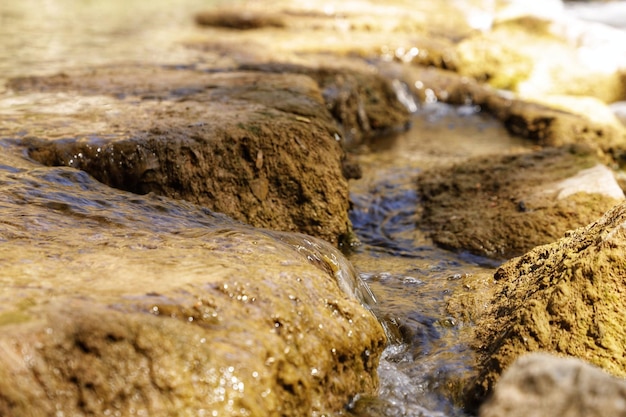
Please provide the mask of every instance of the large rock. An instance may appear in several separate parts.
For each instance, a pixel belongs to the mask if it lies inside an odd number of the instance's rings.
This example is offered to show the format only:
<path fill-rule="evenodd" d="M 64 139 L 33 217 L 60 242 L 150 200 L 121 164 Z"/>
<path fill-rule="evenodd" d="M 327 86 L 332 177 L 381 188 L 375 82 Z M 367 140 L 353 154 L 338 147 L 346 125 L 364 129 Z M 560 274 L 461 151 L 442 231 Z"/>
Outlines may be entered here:
<path fill-rule="evenodd" d="M 410 122 L 409 112 L 406 107 L 399 99 L 391 81 L 373 71 L 360 68 L 325 67 L 319 68 L 298 65 L 273 63 L 271 64 L 252 64 L 242 65 L 241 69 L 249 69 L 274 73 L 290 73 L 305 74 L 316 80 L 319 86 L 327 107 L 334 119 L 339 122 L 344 140 L 344 148 L 350 150 L 373 139 L 406 129 Z"/>
<path fill-rule="evenodd" d="M 576 147 L 548 148 L 535 152 L 505 156 L 493 156 L 473 158 L 450 167 L 436 168 L 422 172 L 417 180 L 418 191 L 422 201 L 422 211 L 419 226 L 428 231 L 435 243 L 444 247 L 499 259 L 507 259 L 524 253 L 536 246 L 557 240 L 567 231 L 584 225 L 596 219 L 625 197 L 610 169 L 600 164 L 595 154 L 587 149 Z"/>
<path fill-rule="evenodd" d="M 3 132 L 5 136 L 22 138 L 29 144 L 29 156 L 46 165 L 66 165 L 86 171 L 105 184 L 139 194 L 154 193 L 196 203 L 258 227 L 301 232 L 320 237 L 335 244 L 351 239 L 351 229 L 347 214 L 349 201 L 346 178 L 342 174 L 343 151 L 339 142 L 341 130 L 330 114 L 316 82 L 305 75 L 260 73 L 247 71 L 210 73 L 177 68 L 139 67 L 106 68 L 48 77 L 26 77 L 12 80 L 8 86 L 24 99 L 42 103 L 14 116 Z M 42 97 L 51 97 L 52 105 L 47 105 Z"/>
<path fill-rule="evenodd" d="M 479 353 L 479 375 L 471 386 L 469 397 L 470 402 L 480 402 L 494 387 L 501 374 L 519 357 L 528 352 L 547 351 L 581 358 L 616 376 L 626 377 L 626 306 L 623 291 L 626 284 L 626 267 L 622 260 L 626 242 L 626 204 L 622 203 L 609 211 L 597 221 L 571 232 L 559 241 L 537 248 L 504 264 L 495 274 L 496 283 L 494 295 L 476 324 L 476 347 Z"/>
<path fill-rule="evenodd" d="M 338 411 L 357 393 L 372 393 L 377 385 L 376 366 L 386 338 L 376 318 L 361 305 L 358 298 L 370 296 L 342 256 L 327 244 L 310 237 L 253 229 L 194 205 L 156 196 L 139 196 L 108 188 L 72 167 L 46 168 L 11 155 L 5 142 L 0 160 L 0 203 L 2 207 L 0 291 L 0 410 L 1 416 L 100 415 L 200 416 L 287 416 L 320 415 Z"/>
<path fill-rule="evenodd" d="M 591 417 L 622 416 L 626 415 L 626 381 L 611 376 L 599 369 L 575 358 L 564 358 L 542 353 L 532 353 L 524 356 L 517 360 L 506 370 L 496 386 L 492 396 L 480 409 L 480 417 L 550 417 L 554 416 L 567 417 Z"/>

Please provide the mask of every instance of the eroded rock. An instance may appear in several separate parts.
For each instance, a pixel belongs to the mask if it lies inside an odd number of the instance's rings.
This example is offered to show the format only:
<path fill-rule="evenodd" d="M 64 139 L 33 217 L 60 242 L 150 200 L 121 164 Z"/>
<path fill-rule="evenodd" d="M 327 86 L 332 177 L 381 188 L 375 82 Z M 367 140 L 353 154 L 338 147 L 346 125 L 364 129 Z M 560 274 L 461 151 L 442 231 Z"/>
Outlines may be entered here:
<path fill-rule="evenodd" d="M 315 238 L 254 229 L 189 203 L 156 196 L 138 196 L 109 188 L 71 167 L 46 168 L 9 154 L 10 147 L 4 146 L 0 161 L 2 224 L 0 231 L 2 254 L 0 325 L 0 414 L 10 416 L 141 414 L 156 416 L 174 415 L 293 416 L 323 414 L 340 410 L 355 393 L 375 391 L 377 384 L 376 366 L 386 340 L 382 329 L 373 315 L 361 306 L 357 296 L 364 288 L 335 249 Z"/>
<path fill-rule="evenodd" d="M 316 80 L 319 86 L 327 107 L 334 119 L 338 121 L 342 129 L 342 134 L 345 148 L 352 149 L 367 142 L 372 139 L 400 131 L 405 130 L 410 122 L 409 112 L 406 106 L 401 103 L 390 81 L 371 70 L 325 67 L 319 68 L 296 65 L 274 63 L 274 64 L 243 65 L 241 69 L 250 69 L 264 71 L 272 73 L 290 73 L 305 74 Z"/>
<path fill-rule="evenodd" d="M 245 10 L 245 8 L 233 9 L 222 8 L 224 9 L 213 10 L 196 14 L 196 23 L 203 26 L 210 26 L 244 30 L 265 28 L 269 27 L 282 28 L 286 26 L 284 19 L 280 14 L 275 14 L 263 12 Z"/>
<path fill-rule="evenodd" d="M 30 156 L 46 165 L 65 165 L 84 170 L 106 184 L 139 194 L 154 193 L 200 204 L 255 226 L 290 231 L 297 231 L 321 237 L 335 244 L 351 240 L 351 227 L 347 217 L 348 205 L 347 181 L 342 174 L 343 151 L 339 142 L 340 129 L 331 116 L 315 81 L 306 75 L 251 72 L 204 73 L 200 71 L 141 67 L 137 68 L 105 69 L 47 77 L 14 79 L 9 86 L 20 94 L 35 93 L 57 94 L 55 100 L 75 102 L 81 97 L 114 96 L 103 103 L 86 104 L 56 113 L 63 103 L 19 114 L 6 135 L 21 135 L 28 144 Z M 39 121 L 23 132 L 24 122 L 34 119 Z"/>
<path fill-rule="evenodd" d="M 596 219 L 625 197 L 610 170 L 599 164 L 598 158 L 587 149 L 576 147 L 548 148 L 541 151 L 516 155 L 479 157 L 452 166 L 424 171 L 416 181 L 424 209 L 418 224 L 429 232 L 436 244 L 459 251 L 466 251 L 498 259 L 505 259 L 522 254 L 536 246 L 557 240 L 567 231 L 587 224 Z"/>
<path fill-rule="evenodd" d="M 495 296 L 491 299 L 485 312 L 477 321 L 477 348 L 480 354 L 479 376 L 470 390 L 470 401 L 479 401 L 492 391 L 501 374 L 519 357 L 528 352 L 545 351 L 577 357 L 596 365 L 613 375 L 622 377 L 626 375 L 625 339 L 626 319 L 623 292 L 626 274 L 622 257 L 626 240 L 626 204 L 620 203 L 598 220 L 576 230 L 554 243 L 538 247 L 525 254 L 506 263 L 496 273 Z"/>

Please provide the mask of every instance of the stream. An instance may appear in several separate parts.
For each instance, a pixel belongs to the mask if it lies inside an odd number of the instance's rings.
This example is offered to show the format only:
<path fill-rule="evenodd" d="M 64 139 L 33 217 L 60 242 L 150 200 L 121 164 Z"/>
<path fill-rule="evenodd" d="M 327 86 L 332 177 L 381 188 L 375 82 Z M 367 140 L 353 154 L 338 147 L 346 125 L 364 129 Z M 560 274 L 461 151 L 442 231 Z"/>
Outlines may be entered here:
<path fill-rule="evenodd" d="M 498 262 L 465 253 L 457 254 L 435 247 L 423 232 L 416 228 L 419 202 L 415 184 L 417 173 L 430 166 L 457 161 L 463 158 L 496 152 L 510 152 L 528 146 L 521 140 L 510 136 L 499 122 L 469 106 L 455 107 L 440 103 L 423 104 L 414 114 L 412 128 L 404 134 L 373 144 L 371 151 L 361 156 L 364 177 L 351 183 L 352 222 L 362 244 L 349 258 L 378 298 L 377 315 L 398 325 L 401 331 L 401 338 L 387 348 L 380 365 L 381 386 L 379 398 L 355 403 L 357 415 L 448 417 L 466 416 L 442 391 L 446 384 L 452 384 L 472 367 L 473 355 L 466 343 L 471 327 L 469 323 L 460 323 L 446 311 L 445 301 L 448 294 L 459 288 L 464 274 L 492 274 Z"/>
<path fill-rule="evenodd" d="M 384 352 L 379 368 L 381 386 L 377 398 L 356 398 L 346 411 L 346 415 L 397 417 L 403 416 L 448 417 L 468 416 L 444 392 L 449 392 L 449 386 L 471 368 L 474 359 L 467 343 L 472 324 L 459 322 L 446 312 L 446 296 L 461 285 L 461 278 L 467 274 L 492 274 L 498 262 L 464 253 L 453 253 L 435 247 L 425 233 L 416 228 L 420 202 L 415 183 L 418 173 L 430 167 L 462 160 L 470 156 L 520 151 L 531 145 L 509 135 L 499 122 L 470 106 L 455 107 L 433 101 L 417 106 L 411 127 L 406 133 L 376 141 L 357 155 L 364 173 L 362 178 L 350 183 L 352 207 L 350 218 L 361 244 L 348 257 L 378 299 L 375 315 L 398 326 L 399 334 Z M 3 81 L 14 76 L 52 74 L 67 68 L 126 62 L 156 62 L 164 65 L 191 61 L 200 52 L 176 46 L 179 41 L 199 34 L 190 20 L 193 13 L 215 3 L 204 0 L 185 0 L 174 7 L 168 0 L 138 1 L 21 0 L 0 2 L 0 103 L 10 103 L 3 99 Z M 625 2 L 617 2 L 604 15 L 600 6 L 593 8 L 595 19 L 613 22 L 606 14 L 614 14 Z M 575 15 L 584 14 L 585 5 L 569 6 Z"/>

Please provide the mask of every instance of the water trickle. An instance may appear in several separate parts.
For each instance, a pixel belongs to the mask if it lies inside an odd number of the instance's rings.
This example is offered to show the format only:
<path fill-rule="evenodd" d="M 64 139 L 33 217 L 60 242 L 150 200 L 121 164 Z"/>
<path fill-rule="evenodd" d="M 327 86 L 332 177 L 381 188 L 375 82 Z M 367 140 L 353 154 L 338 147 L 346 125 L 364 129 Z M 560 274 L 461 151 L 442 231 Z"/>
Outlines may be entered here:
<path fill-rule="evenodd" d="M 349 258 L 379 300 L 373 310 L 390 334 L 390 343 L 383 355 L 379 368 L 381 386 L 377 397 L 358 397 L 351 405 L 351 413 L 356 416 L 398 417 L 405 416 L 444 417 L 465 417 L 465 412 L 455 403 L 460 397 L 463 380 L 471 370 L 474 358 L 468 346 L 471 328 L 448 312 L 445 303 L 451 293 L 461 288 L 463 277 L 469 274 L 491 274 L 497 264 L 487 259 L 452 253 L 435 247 L 425 232 L 418 228 L 420 197 L 416 191 L 417 175 L 432 164 L 451 162 L 475 154 L 494 152 L 494 148 L 509 149 L 520 145 L 498 126 L 471 106 L 455 108 L 441 103 L 424 104 L 416 113 L 412 129 L 399 137 L 389 139 L 374 147 L 375 153 L 363 155 L 364 177 L 351 184 L 351 199 L 353 206 L 350 217 L 362 244 Z M 431 147 L 431 137 L 438 142 Z"/>

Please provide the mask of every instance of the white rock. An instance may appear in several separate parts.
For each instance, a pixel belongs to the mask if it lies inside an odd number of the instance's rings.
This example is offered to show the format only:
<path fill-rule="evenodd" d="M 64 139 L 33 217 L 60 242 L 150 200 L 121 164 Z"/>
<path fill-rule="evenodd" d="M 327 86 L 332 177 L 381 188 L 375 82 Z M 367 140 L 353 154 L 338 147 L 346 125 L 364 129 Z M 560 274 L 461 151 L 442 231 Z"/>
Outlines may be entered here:
<path fill-rule="evenodd" d="M 492 397 L 483 404 L 479 412 L 479 417 L 589 417 L 626 416 L 626 381 L 616 378 L 593 366 L 579 359 L 558 357 L 543 353 L 533 353 L 520 358 L 505 371 L 495 388 Z"/>
<path fill-rule="evenodd" d="M 591 168 L 583 170 L 574 176 L 566 179 L 556 184 L 557 198 L 562 199 L 579 192 L 583 192 L 591 194 L 600 194 L 620 200 L 624 200 L 624 193 L 616 181 L 612 171 L 604 165 L 599 164 Z"/>

